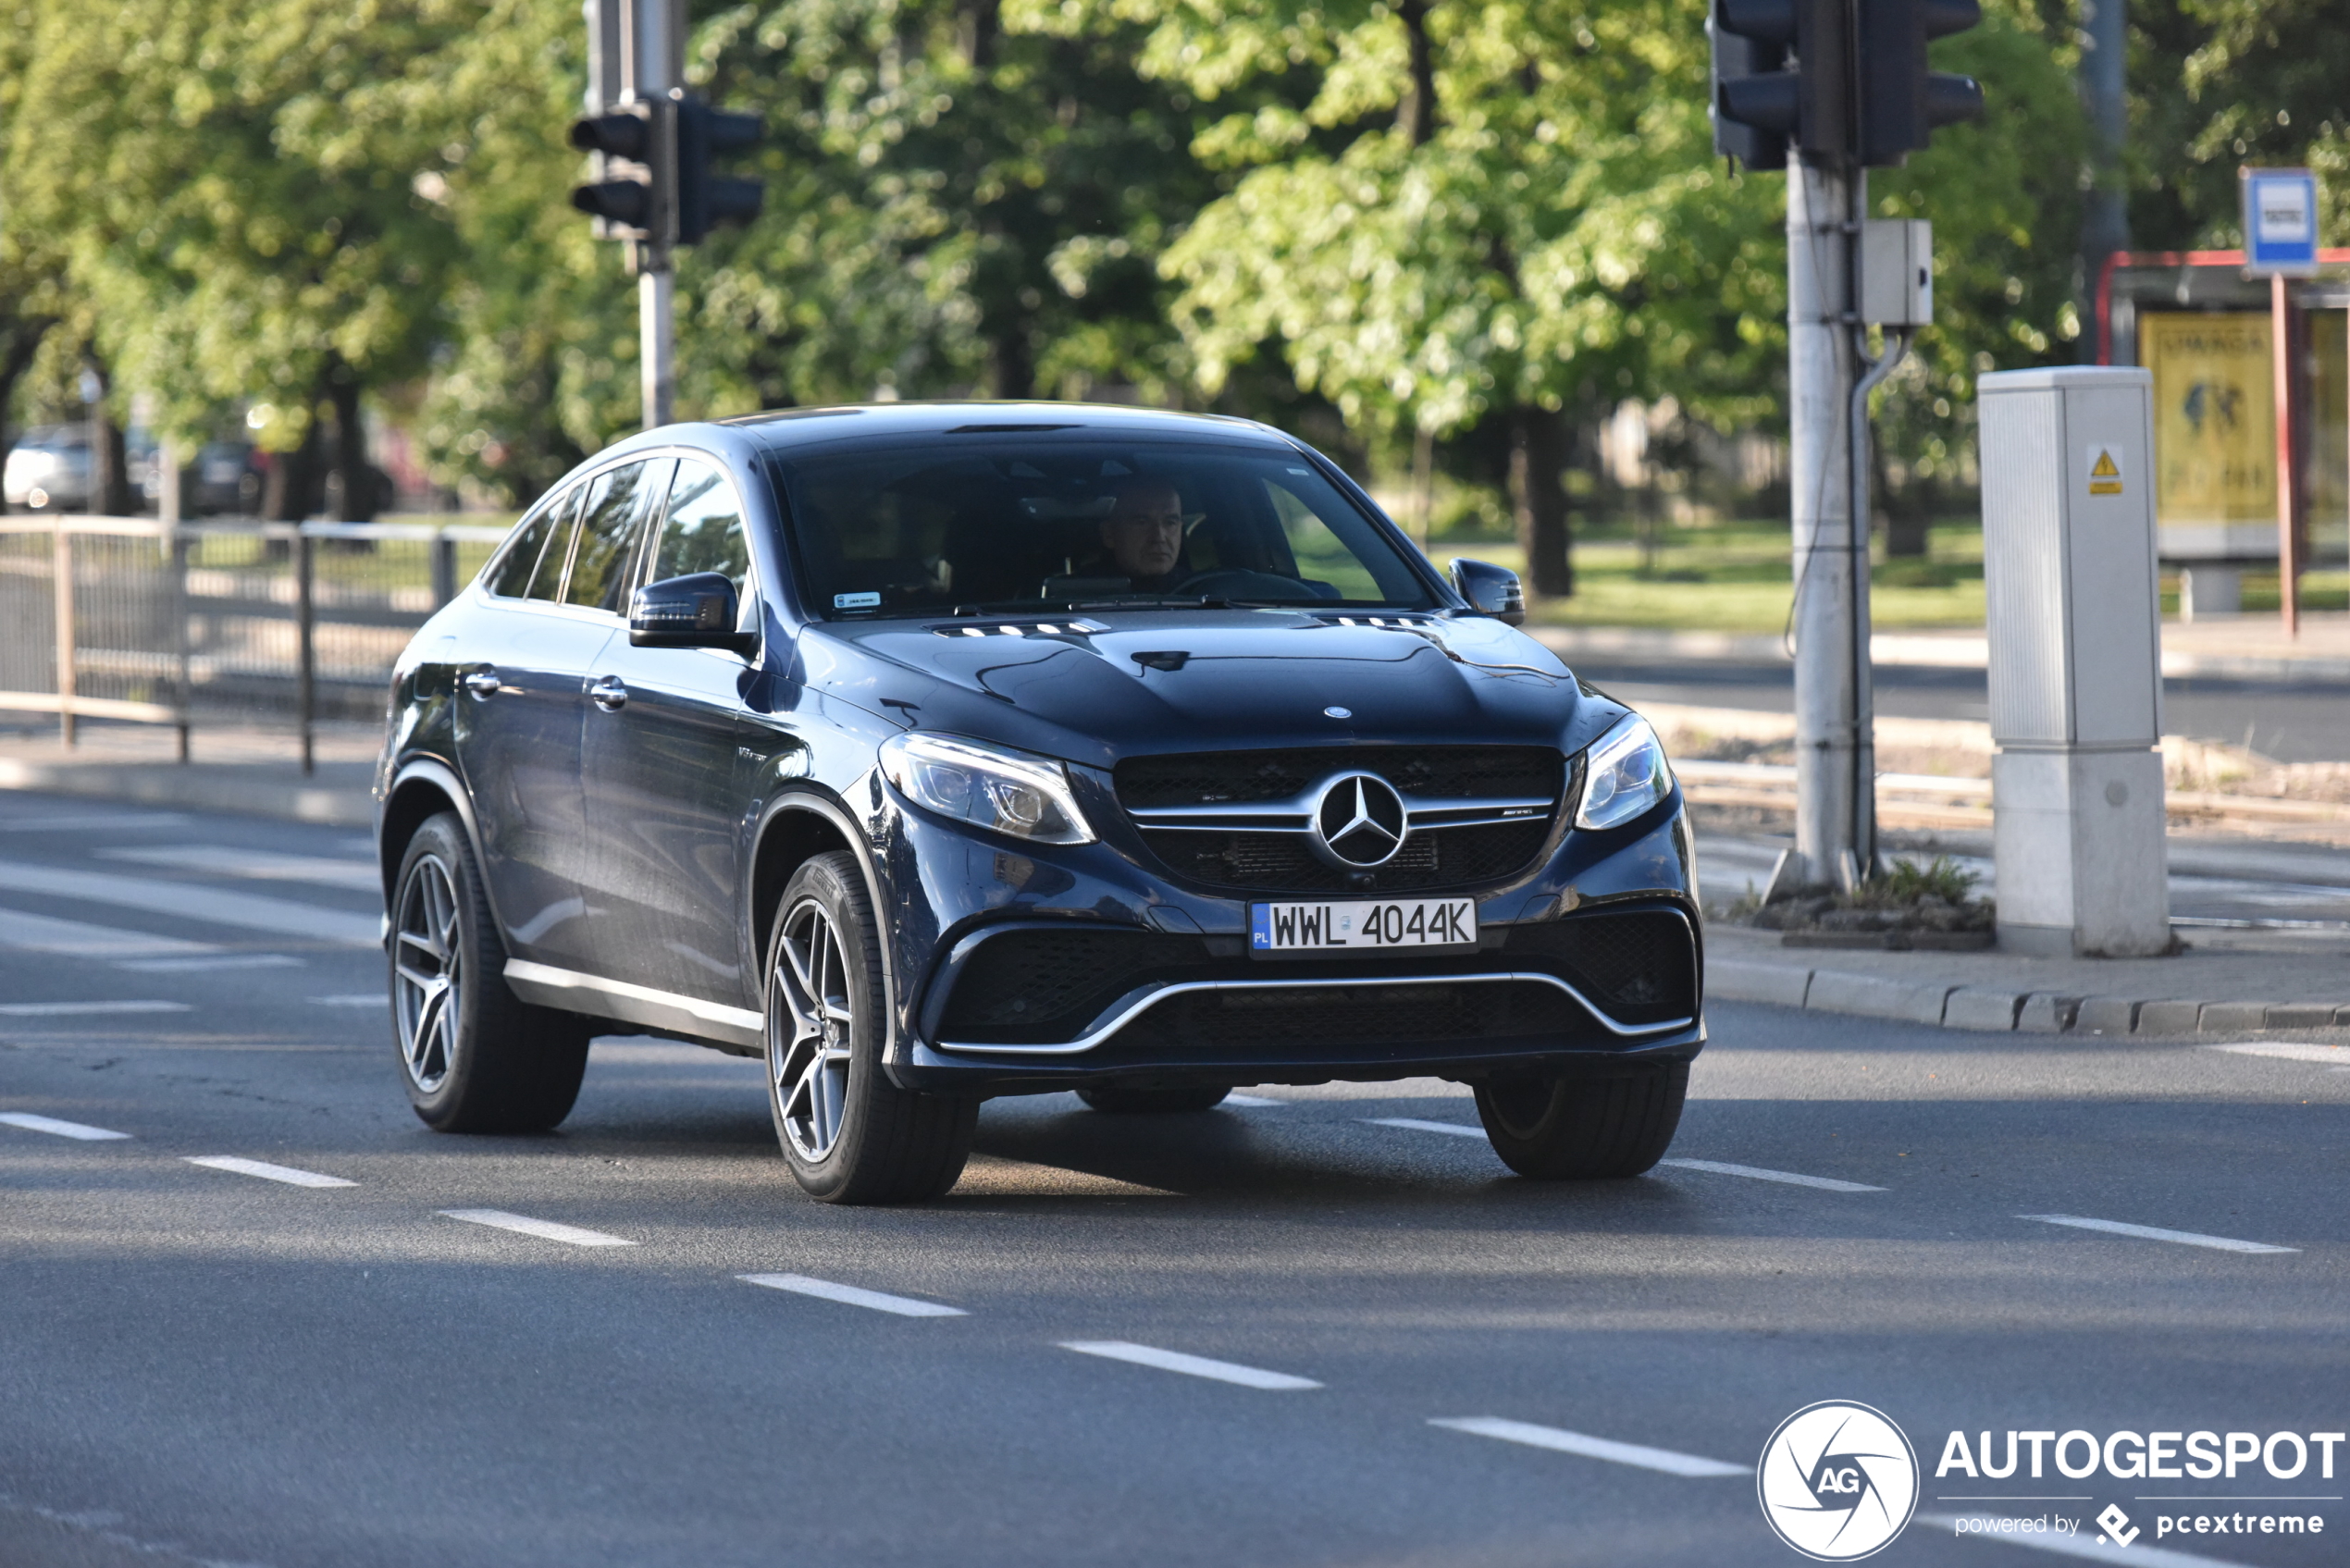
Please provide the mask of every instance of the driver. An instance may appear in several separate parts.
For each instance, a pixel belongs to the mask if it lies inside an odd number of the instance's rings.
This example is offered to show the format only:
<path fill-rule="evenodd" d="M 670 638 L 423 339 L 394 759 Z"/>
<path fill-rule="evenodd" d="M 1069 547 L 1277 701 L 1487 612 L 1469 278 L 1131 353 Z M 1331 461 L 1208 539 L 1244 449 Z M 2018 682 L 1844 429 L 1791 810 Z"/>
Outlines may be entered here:
<path fill-rule="evenodd" d="M 1134 590 L 1156 593 L 1174 586 L 1184 540 L 1184 516 L 1181 495 L 1171 482 L 1136 477 L 1117 489 L 1112 512 L 1099 525 L 1101 542 L 1114 570 L 1129 578 Z"/>

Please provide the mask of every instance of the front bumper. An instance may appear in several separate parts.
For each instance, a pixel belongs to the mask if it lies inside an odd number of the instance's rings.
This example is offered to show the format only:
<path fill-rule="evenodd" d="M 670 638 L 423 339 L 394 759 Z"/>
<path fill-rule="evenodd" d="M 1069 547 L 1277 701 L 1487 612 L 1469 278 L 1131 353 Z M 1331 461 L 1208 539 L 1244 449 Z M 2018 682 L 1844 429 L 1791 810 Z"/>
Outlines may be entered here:
<path fill-rule="evenodd" d="M 1532 870 L 1504 884 L 1478 890 L 1479 952 L 1416 960 L 1404 955 L 1259 961 L 1247 957 L 1248 902 L 1286 895 L 1219 895 L 1177 883 L 1107 844 L 1021 846 L 923 814 L 891 796 L 873 821 L 895 944 L 897 1023 L 885 1067 L 900 1087 L 932 1093 L 988 1095 L 1049 1092 L 1112 1080 L 1134 1082 L 1288 1083 L 1550 1073 L 1641 1060 L 1692 1058 L 1702 1045 L 1701 945 L 1689 837 L 1677 793 L 1651 814 L 1615 831 L 1564 833 Z M 1024 1032 L 996 1012 L 993 1028 L 975 1029 L 968 999 L 987 945 L 1025 932 L 1090 932 L 1097 948 L 1154 947 L 1125 982 L 1114 971 L 1060 1027 Z M 1561 940 L 1626 919 L 1678 934 L 1687 977 L 1630 1006 L 1590 957 L 1560 958 Z"/>

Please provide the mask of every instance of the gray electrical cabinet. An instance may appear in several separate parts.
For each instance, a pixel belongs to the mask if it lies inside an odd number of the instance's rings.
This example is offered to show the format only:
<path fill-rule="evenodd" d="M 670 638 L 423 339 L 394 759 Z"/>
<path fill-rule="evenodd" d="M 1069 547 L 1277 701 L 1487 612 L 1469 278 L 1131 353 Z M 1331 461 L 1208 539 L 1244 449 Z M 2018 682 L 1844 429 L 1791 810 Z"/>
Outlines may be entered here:
<path fill-rule="evenodd" d="M 1992 739 L 1998 942 L 2003 948 L 2044 955 L 2147 956 L 2170 948 L 2161 734 L 2160 629 L 2152 480 L 2151 375 L 2146 369 L 2080 366 L 1995 373 L 1979 378 L 1978 398 Z"/>

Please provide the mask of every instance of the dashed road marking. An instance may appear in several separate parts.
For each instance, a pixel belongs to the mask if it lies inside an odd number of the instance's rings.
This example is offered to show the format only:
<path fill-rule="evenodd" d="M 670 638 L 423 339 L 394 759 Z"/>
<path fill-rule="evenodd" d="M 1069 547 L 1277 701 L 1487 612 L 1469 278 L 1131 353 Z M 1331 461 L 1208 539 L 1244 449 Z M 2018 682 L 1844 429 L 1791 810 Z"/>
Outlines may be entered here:
<path fill-rule="evenodd" d="M 31 1113 L 0 1112 L 0 1122 L 26 1130 L 82 1141 L 109 1141 L 130 1139 L 130 1134 Z"/>
<path fill-rule="evenodd" d="M 63 1002 L 0 1004 L 0 1017 L 35 1017 L 179 1013 L 192 1010 L 190 1004 L 157 1000 L 116 1000 Z"/>
<path fill-rule="evenodd" d="M 10 817 L 0 821 L 0 833 L 63 832 L 186 827 L 191 820 L 182 813 L 164 811 L 116 811 L 94 813 L 73 813 L 41 816 Z"/>
<path fill-rule="evenodd" d="M 303 967 L 304 960 L 289 955 L 262 953 L 258 954 L 227 954 L 212 957 L 114 960 L 114 967 L 136 972 L 161 973 L 198 972 L 295 967 Z"/>
<path fill-rule="evenodd" d="M 216 945 L 10 909 L 0 909 L 0 946 L 94 959 L 149 959 L 169 956 L 184 963 L 181 955 L 209 955 L 220 952 Z"/>
<path fill-rule="evenodd" d="M 2336 1066 L 2350 1066 L 2350 1048 L 2322 1044 L 2279 1042 L 2214 1044 L 2205 1049 L 2239 1055 Z"/>
<path fill-rule="evenodd" d="M 314 1005 L 342 1008 L 373 1007 L 387 1007 L 390 1002 L 385 993 L 366 993 L 315 996 L 305 999 Z"/>
<path fill-rule="evenodd" d="M 934 1302 L 900 1296 L 795 1274 L 746 1274 L 736 1278 L 756 1286 L 814 1297 L 909 1317 L 936 1317 L 968 1315 L 965 1310 Z"/>
<path fill-rule="evenodd" d="M 13 893 L 43 895 L 132 908 L 212 925 L 225 925 L 349 946 L 378 948 L 380 932 L 379 918 L 315 905 L 200 884 L 8 860 L 0 862 L 0 883 Z"/>
<path fill-rule="evenodd" d="M 1658 1162 L 1662 1166 L 1845 1192 L 1874 1192 L 1888 1191 L 1884 1187 L 1845 1180 L 1727 1163 L 1688 1158 L 1666 1158 Z"/>
<path fill-rule="evenodd" d="M 1488 1136 L 1483 1127 L 1405 1117 L 1380 1117 L 1377 1118 L 1357 1118 L 1371 1125 L 1480 1139 Z"/>
<path fill-rule="evenodd" d="M 2061 1215 L 2021 1215 L 2019 1218 L 2055 1225 L 2142 1239 L 2244 1253 L 2291 1253 L 2300 1249 L 2116 1221 Z"/>
<path fill-rule="evenodd" d="M 203 845 L 142 847 L 108 847 L 93 851 L 100 858 L 154 865 L 248 880 L 291 881 L 377 893 L 381 892 L 381 872 L 373 861 L 350 858 L 312 856 Z"/>
<path fill-rule="evenodd" d="M 1752 1467 L 1538 1425 L 1494 1417 L 1431 1418 L 1431 1426 L 1520 1444 L 1690 1477 L 1713 1477 L 1752 1475 Z"/>
<path fill-rule="evenodd" d="M 185 1156 L 185 1163 L 301 1187 L 318 1189 L 352 1187 L 358 1184 L 349 1179 L 266 1162 L 230 1155 Z"/>
<path fill-rule="evenodd" d="M 445 1217 L 577 1246 L 589 1247 L 618 1247 L 637 1245 L 635 1241 L 598 1231 L 492 1209 L 454 1209 L 437 1212 Z"/>
<path fill-rule="evenodd" d="M 1282 1106 L 1292 1103 L 1287 1100 L 1232 1093 L 1227 1095 L 1222 1103 L 1228 1105 L 1244 1108 L 1268 1108 Z"/>
<path fill-rule="evenodd" d="M 1287 1374 L 1123 1341 L 1062 1341 L 1059 1348 L 1078 1352 L 1260 1389 L 1284 1391 L 1321 1389 L 1319 1382 Z"/>

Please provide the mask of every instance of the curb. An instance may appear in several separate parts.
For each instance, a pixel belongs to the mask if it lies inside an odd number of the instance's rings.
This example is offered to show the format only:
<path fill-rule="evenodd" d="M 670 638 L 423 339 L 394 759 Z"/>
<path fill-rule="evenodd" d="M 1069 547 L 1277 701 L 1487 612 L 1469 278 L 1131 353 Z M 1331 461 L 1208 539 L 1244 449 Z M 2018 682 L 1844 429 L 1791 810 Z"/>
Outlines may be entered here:
<path fill-rule="evenodd" d="M 1731 959 L 1710 959 L 1705 966 L 1708 999 L 1756 1003 L 1980 1031 L 2153 1037 L 2350 1027 L 2350 1003 L 2285 1003 L 2072 995 L 2045 992 L 2022 993 L 1932 982 L 1909 982 L 1846 971 Z"/>
<path fill-rule="evenodd" d="M 342 827 L 372 827 L 376 817 L 371 789 L 248 776 L 219 765 L 54 763 L 0 757 L 0 788 L 131 802 L 139 805 L 226 812 Z"/>
<path fill-rule="evenodd" d="M 1787 651 L 1781 636 L 1613 626 L 1533 625 L 1524 629 L 1561 657 L 1606 656 L 1678 660 L 1787 662 Z M 2172 678 L 2197 676 L 2280 683 L 2337 683 L 2350 680 L 2350 660 L 2323 656 L 2292 657 L 2212 653 L 2171 648 L 2161 654 L 2162 673 Z M 1876 665 L 1983 669 L 1987 664 L 1987 641 L 1985 637 L 1890 633 L 1872 636 L 1871 660 Z"/>

